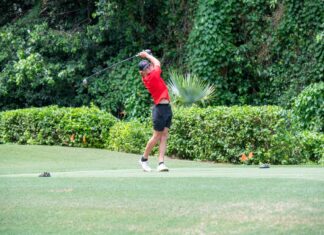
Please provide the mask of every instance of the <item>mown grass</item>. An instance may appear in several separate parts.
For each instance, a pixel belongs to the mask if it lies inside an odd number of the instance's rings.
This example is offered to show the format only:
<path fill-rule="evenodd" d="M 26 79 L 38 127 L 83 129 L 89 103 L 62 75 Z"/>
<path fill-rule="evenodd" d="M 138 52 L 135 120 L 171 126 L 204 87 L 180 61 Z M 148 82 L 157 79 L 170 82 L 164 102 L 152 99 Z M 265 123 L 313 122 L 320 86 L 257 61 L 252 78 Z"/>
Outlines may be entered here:
<path fill-rule="evenodd" d="M 111 152 L 105 150 L 42 146 L 0 145 L 0 234 L 324 234 L 324 167 L 272 167 L 268 169 L 259 169 L 254 166 L 235 166 L 167 159 L 167 163 L 171 170 L 169 173 L 145 173 L 140 170 L 137 163 L 139 156 L 130 154 Z M 53 177 L 41 178 L 37 175 L 44 171 L 50 171 Z M 150 160 L 152 166 L 156 166 L 156 157 Z"/>

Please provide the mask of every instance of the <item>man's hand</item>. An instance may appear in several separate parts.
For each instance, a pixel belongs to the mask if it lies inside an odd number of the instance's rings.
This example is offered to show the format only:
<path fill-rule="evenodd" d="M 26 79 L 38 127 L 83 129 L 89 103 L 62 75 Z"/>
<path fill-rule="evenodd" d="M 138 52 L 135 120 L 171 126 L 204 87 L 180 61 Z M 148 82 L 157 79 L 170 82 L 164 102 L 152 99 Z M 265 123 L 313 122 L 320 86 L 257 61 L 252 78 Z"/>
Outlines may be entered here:
<path fill-rule="evenodd" d="M 149 55 L 152 55 L 150 54 L 146 51 L 145 50 L 141 52 L 138 54 L 139 57 L 144 58 L 148 58 Z"/>
<path fill-rule="evenodd" d="M 159 60 L 157 59 L 152 55 L 145 51 L 143 51 L 139 53 L 138 56 L 142 57 L 140 58 L 145 58 L 149 60 L 153 65 L 154 67 L 158 67 L 156 66 L 160 67 L 161 65 Z"/>

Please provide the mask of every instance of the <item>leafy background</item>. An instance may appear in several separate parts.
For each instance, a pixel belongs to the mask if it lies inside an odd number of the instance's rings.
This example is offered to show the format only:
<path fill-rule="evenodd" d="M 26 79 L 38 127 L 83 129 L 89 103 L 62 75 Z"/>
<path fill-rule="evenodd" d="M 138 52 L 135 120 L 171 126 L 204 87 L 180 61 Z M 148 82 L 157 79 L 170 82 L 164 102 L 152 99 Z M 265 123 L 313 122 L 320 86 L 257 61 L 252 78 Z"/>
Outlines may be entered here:
<path fill-rule="evenodd" d="M 272 104 L 290 108 L 296 96 L 307 86 L 322 81 L 324 72 L 323 45 L 323 26 L 324 8 L 322 0 L 284 0 L 232 0 L 226 1 L 170 0 L 146 1 L 82 0 L 78 1 L 66 0 L 4 0 L 1 5 L 0 28 L 0 110 L 49 105 L 74 106 L 94 104 L 120 118 L 148 117 L 151 99 L 141 83 L 137 68 L 138 59 L 124 64 L 115 69 L 101 74 L 91 81 L 88 89 L 82 86 L 82 79 L 110 64 L 133 55 L 143 49 L 150 48 L 163 64 L 163 77 L 167 80 L 169 76 L 168 71 L 175 68 L 183 72 L 192 72 L 216 87 L 216 96 L 210 105 L 255 105 Z"/>

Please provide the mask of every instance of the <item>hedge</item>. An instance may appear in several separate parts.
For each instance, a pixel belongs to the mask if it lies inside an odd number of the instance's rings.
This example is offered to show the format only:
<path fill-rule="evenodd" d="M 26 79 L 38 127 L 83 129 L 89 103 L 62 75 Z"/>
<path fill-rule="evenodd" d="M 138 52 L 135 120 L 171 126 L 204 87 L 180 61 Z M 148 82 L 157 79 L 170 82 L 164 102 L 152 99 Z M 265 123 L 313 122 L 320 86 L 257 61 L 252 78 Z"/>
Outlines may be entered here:
<path fill-rule="evenodd" d="M 276 106 L 267 106 L 257 107 L 245 106 L 241 107 L 235 106 L 234 107 L 194 108 L 182 108 L 174 109 L 173 125 L 170 131 L 170 138 L 168 144 L 168 155 L 178 158 L 196 160 L 205 160 L 217 162 L 256 164 L 263 162 L 278 164 L 295 164 L 313 162 L 317 163 L 324 159 L 324 135 L 322 134 L 308 131 L 300 132 L 294 128 L 294 124 L 290 112 Z M 142 154 L 144 150 L 146 142 L 150 138 L 151 134 L 152 125 L 149 121 L 144 123 L 137 121 L 132 121 L 128 122 L 120 121 L 113 126 L 110 131 L 109 143 L 106 148 L 113 150 Z M 246 161 L 241 161 L 244 153 L 247 156 L 252 155 L 254 156 Z"/>
<path fill-rule="evenodd" d="M 21 109 L 10 111 L 2 112 L 0 118 L 0 141 L 5 142 L 14 142 L 22 144 L 36 144 L 57 145 L 61 145 L 83 147 L 95 147 L 100 148 L 104 147 L 105 142 L 108 138 L 109 134 L 109 129 L 116 123 L 116 118 L 110 114 L 93 107 L 89 108 L 85 107 L 77 108 L 60 108 L 56 106 L 48 106 L 50 107 Z"/>
<path fill-rule="evenodd" d="M 297 118 L 297 122 L 301 128 L 315 131 L 324 133 L 324 82 L 320 82 L 312 84 L 307 87 L 295 98 L 292 109 L 294 114 Z"/>
<path fill-rule="evenodd" d="M 233 163 L 257 164 L 261 163 L 284 164 L 296 164 L 313 162 L 324 164 L 324 135 L 318 132 L 302 131 L 297 130 L 290 112 L 276 106 L 234 106 L 230 107 L 196 108 L 175 108 L 173 122 L 168 143 L 167 155 L 174 157 L 185 159 Z M 142 154 L 146 144 L 152 133 L 152 124 L 150 120 L 143 123 L 137 120 L 127 121 L 118 121 L 111 115 L 96 108 L 59 108 L 55 106 L 41 108 L 37 108 L 0 112 L 0 142 L 15 142 L 23 144 L 40 144 L 106 148 L 111 150 Z M 156 148 L 153 153 L 157 152 Z"/>
<path fill-rule="evenodd" d="M 277 106 L 260 106 L 256 107 L 246 106 L 232 106 L 234 107 L 197 108 L 177 109 L 174 116 L 173 123 L 168 144 L 168 154 L 179 158 L 188 159 L 195 159 L 222 162 L 238 163 L 242 162 L 242 156 L 254 156 L 243 162 L 256 164 L 262 162 L 277 164 L 294 164 L 305 163 L 311 160 L 317 162 L 322 155 L 318 152 L 312 152 L 315 144 L 317 149 L 321 149 L 324 143 L 323 138 L 317 139 L 317 143 L 310 141 L 313 144 L 306 144 L 301 135 L 297 135 L 291 122 L 292 118 L 290 113 Z"/>
<path fill-rule="evenodd" d="M 316 132 L 307 131 L 303 131 L 303 132 L 298 133 L 297 138 L 300 141 L 298 142 L 302 147 L 302 153 L 304 157 L 312 162 L 316 162 L 320 163 L 324 166 L 324 134 Z"/>
<path fill-rule="evenodd" d="M 149 122 L 143 123 L 137 120 L 127 121 L 129 122 L 121 121 L 117 122 L 110 130 L 110 135 L 107 142 L 106 148 L 110 150 L 117 151 L 132 153 L 141 154 L 144 152 L 146 145 L 147 141 L 148 141 L 152 134 L 152 128 Z M 152 153 L 156 152 L 156 149 L 152 152 Z"/>

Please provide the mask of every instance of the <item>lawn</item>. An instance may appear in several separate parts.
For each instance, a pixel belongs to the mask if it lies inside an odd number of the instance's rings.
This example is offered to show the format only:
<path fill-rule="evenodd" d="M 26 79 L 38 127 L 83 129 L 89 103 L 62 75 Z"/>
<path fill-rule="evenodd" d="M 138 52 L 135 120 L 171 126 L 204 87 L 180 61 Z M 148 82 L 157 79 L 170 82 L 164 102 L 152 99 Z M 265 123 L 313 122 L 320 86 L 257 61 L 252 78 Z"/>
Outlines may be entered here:
<path fill-rule="evenodd" d="M 140 171 L 138 163 L 139 155 L 111 152 L 107 150 L 46 146 L 0 145 L 0 234 L 150 234 L 324 234 L 324 167 L 273 166 L 269 169 L 260 169 L 256 166 L 239 166 L 170 159 L 165 160 L 171 172 L 160 173 L 155 171 L 148 173 Z M 37 177 L 43 171 L 51 172 L 52 178 Z M 157 163 L 157 158 L 151 158 L 150 165 L 154 168 Z"/>

